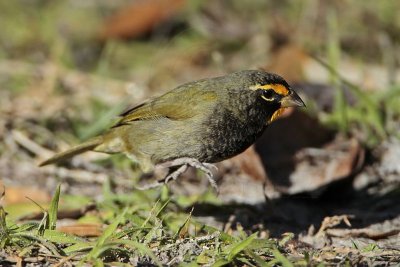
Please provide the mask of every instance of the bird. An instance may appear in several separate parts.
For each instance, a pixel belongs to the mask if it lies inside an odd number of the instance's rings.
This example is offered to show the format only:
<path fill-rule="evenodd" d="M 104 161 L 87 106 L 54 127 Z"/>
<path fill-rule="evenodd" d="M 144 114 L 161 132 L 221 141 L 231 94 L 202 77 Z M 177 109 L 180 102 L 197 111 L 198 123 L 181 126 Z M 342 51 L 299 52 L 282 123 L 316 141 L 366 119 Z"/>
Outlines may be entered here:
<path fill-rule="evenodd" d="M 306 107 L 301 98 L 281 76 L 261 70 L 242 70 L 222 76 L 197 80 L 183 84 L 159 96 L 148 100 L 120 114 L 120 119 L 104 133 L 54 156 L 42 162 L 40 166 L 61 162 L 76 155 L 90 150 L 109 154 L 122 153 L 138 164 L 143 173 L 152 173 L 157 165 L 168 168 L 169 172 L 159 184 L 175 180 L 191 166 L 204 172 L 213 187 L 218 188 L 214 179 L 212 171 L 216 163 L 237 155 L 253 144 L 262 134 L 269 124 L 278 118 L 287 107 Z"/>

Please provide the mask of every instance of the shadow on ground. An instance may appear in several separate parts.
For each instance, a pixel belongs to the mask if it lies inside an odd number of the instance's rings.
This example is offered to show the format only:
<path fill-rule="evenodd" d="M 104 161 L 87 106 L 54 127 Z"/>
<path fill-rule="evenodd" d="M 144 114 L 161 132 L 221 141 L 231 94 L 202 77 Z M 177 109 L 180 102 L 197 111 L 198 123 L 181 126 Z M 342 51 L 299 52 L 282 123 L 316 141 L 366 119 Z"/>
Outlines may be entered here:
<path fill-rule="evenodd" d="M 389 221 L 400 216 L 399 192 L 395 190 L 384 195 L 371 195 L 365 191 L 355 191 L 349 188 L 339 188 L 334 186 L 319 197 L 311 197 L 310 194 L 302 194 L 287 196 L 264 203 L 255 205 L 237 204 L 214 205 L 210 204 L 195 204 L 193 216 L 212 216 L 218 221 L 225 223 L 229 222 L 235 226 L 237 222 L 246 229 L 253 230 L 258 227 L 268 230 L 273 237 L 278 237 L 287 232 L 292 232 L 296 234 L 306 233 L 312 224 L 318 229 L 325 217 L 340 215 L 350 215 L 354 216 L 351 220 L 352 228 L 362 228 L 379 223 L 385 223 L 390 224 Z"/>

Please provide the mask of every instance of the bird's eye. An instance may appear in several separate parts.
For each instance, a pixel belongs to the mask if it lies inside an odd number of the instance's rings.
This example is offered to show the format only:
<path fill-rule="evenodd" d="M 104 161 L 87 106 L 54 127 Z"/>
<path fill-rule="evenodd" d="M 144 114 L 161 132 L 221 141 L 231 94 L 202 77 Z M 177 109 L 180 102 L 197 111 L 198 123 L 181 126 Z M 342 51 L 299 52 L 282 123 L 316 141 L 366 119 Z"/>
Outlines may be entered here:
<path fill-rule="evenodd" d="M 270 100 L 272 100 L 274 94 L 273 90 L 269 89 L 271 90 L 265 90 L 263 93 L 263 98 Z"/>

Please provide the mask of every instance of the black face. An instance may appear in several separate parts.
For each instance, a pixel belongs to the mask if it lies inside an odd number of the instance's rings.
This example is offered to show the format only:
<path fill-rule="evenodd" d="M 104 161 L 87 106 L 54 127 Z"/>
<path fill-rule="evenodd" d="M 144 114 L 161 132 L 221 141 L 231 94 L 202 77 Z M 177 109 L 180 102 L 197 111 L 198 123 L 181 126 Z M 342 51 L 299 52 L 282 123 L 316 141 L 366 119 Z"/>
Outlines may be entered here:
<path fill-rule="evenodd" d="M 288 101 L 293 97 L 288 96 L 293 94 L 293 92 L 290 88 L 289 84 L 280 76 L 276 74 L 263 71 L 259 70 L 246 70 L 244 71 L 240 71 L 226 76 L 223 78 L 228 80 L 229 87 L 239 87 L 243 89 L 252 91 L 257 98 L 257 100 L 264 104 L 264 106 L 269 106 L 275 108 L 279 108 L 288 105 Z M 289 103 L 292 107 L 293 103 Z"/>
<path fill-rule="evenodd" d="M 258 89 L 259 93 L 260 93 L 260 97 L 265 101 L 271 103 L 279 104 L 283 96 L 277 93 L 272 89 Z"/>

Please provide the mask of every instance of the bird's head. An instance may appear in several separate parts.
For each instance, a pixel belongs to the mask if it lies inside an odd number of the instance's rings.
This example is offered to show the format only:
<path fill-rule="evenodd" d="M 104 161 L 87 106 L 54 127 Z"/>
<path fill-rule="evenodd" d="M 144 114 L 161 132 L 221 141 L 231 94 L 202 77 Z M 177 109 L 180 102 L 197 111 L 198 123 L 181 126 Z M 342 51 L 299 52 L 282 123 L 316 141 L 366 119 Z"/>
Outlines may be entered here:
<path fill-rule="evenodd" d="M 247 89 L 254 91 L 257 98 L 259 102 L 261 101 L 273 111 L 273 113 L 269 121 L 269 123 L 273 121 L 281 115 L 285 108 L 292 107 L 305 107 L 305 103 L 303 101 L 299 96 L 282 77 L 276 74 L 257 70 L 252 70 L 248 71 L 242 71 L 240 75 L 245 83 Z"/>

